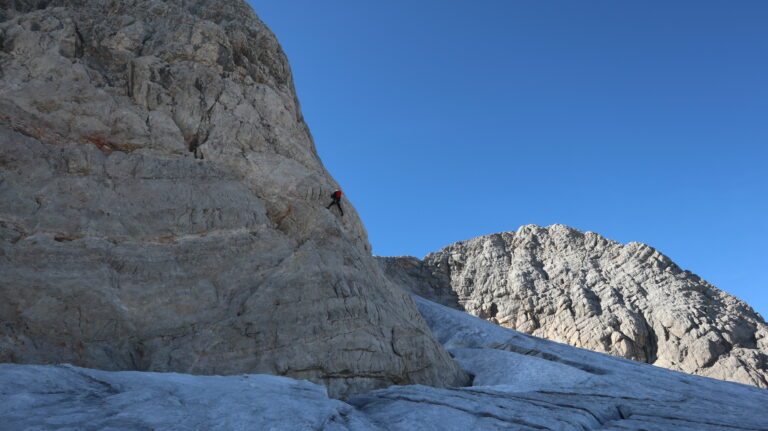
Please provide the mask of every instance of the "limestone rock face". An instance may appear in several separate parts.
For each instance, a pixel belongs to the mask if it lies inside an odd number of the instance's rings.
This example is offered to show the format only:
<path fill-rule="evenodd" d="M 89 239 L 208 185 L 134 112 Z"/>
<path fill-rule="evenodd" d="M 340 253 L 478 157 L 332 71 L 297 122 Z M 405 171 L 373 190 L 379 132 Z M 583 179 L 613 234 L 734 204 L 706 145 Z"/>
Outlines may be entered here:
<path fill-rule="evenodd" d="M 559 342 L 689 373 L 768 388 L 768 325 L 748 305 L 689 272 L 681 269 L 668 258 L 649 246 L 641 243 L 620 244 L 592 232 L 583 232 L 561 225 L 542 227 L 530 225 L 513 232 L 489 235 L 453 244 L 425 257 L 423 261 L 408 257 L 378 258 L 391 279 L 427 299 L 457 308 L 500 325 Z M 458 296 L 452 305 L 451 294 Z"/>
<path fill-rule="evenodd" d="M 323 167 L 297 102 L 288 61 L 274 36 L 243 0 L 24 1 L 0 1 L 0 275 L 0 362 L 61 363 L 112 370 L 178 371 L 196 374 L 265 373 L 305 378 L 326 384 L 337 397 L 393 384 L 419 383 L 442 386 L 461 383 L 464 375 L 430 334 L 410 297 L 388 281 L 370 254 L 366 231 L 353 207 L 344 199 L 345 215 L 325 208 L 338 185 Z"/>

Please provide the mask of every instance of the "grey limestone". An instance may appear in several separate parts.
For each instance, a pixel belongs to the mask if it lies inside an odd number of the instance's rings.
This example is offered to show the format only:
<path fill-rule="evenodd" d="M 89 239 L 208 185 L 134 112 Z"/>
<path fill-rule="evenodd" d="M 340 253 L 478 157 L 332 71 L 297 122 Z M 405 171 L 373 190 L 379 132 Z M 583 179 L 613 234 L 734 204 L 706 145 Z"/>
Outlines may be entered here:
<path fill-rule="evenodd" d="M 392 280 L 406 289 L 438 303 L 462 310 L 502 326 L 563 343 L 688 373 L 754 385 L 764 388 L 768 387 L 768 326 L 763 318 L 744 302 L 726 293 L 692 273 L 682 269 L 666 256 L 646 244 L 638 243 L 621 244 L 592 232 L 584 232 L 562 225 L 543 227 L 528 224 L 517 231 L 484 236 L 453 244 L 420 260 L 411 257 L 379 258 L 380 263 Z"/>
<path fill-rule="evenodd" d="M 465 376 L 431 335 L 410 298 L 387 280 L 372 257 L 366 231 L 353 205 L 344 199 L 345 215 L 324 208 L 337 184 L 322 165 L 298 102 L 288 61 L 274 35 L 243 0 L 25 1 L 0 1 L 0 275 L 0 362 L 44 364 L 66 362 L 79 366 L 112 370 L 175 371 L 196 374 L 268 373 L 309 379 L 327 385 L 332 395 L 340 396 L 394 384 L 417 383 L 444 386 L 462 382 Z"/>
<path fill-rule="evenodd" d="M 148 429 L 209 430 L 294 430 L 359 431 L 410 430 L 459 431 L 474 430 L 627 431 L 768 431 L 765 407 L 768 403 L 768 390 L 686 374 L 545 340 L 509 329 L 417 297 L 417 305 L 435 335 L 475 379 L 467 387 L 439 388 L 421 385 L 393 386 L 352 397 L 345 402 L 328 398 L 321 386 L 284 377 L 259 375 L 211 376 L 128 371 L 108 372 L 64 365 L 56 366 L 0 364 L 0 418 L 7 429 L 61 430 Z"/>

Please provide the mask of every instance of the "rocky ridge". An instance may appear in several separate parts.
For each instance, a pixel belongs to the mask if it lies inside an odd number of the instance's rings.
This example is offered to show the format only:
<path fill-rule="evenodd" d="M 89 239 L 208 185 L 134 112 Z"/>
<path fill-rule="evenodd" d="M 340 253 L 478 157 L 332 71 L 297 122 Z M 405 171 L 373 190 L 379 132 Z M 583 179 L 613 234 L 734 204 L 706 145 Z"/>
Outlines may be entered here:
<path fill-rule="evenodd" d="M 44 364 L 66 362 L 80 366 L 113 370 L 175 371 L 196 374 L 264 373 L 304 378 L 327 385 L 332 395 L 340 396 L 395 384 L 419 383 L 442 386 L 464 382 L 464 375 L 433 338 L 409 296 L 390 284 L 371 256 L 366 232 L 353 206 L 345 199 L 345 216 L 325 209 L 331 191 L 339 187 L 322 165 L 297 100 L 287 59 L 273 34 L 242 0 L 132 0 L 120 1 L 0 0 L 0 298 L 0 362 Z"/>
<path fill-rule="evenodd" d="M 543 227 L 528 224 L 517 231 L 489 235 L 453 244 L 420 260 L 412 257 L 379 258 L 379 262 L 393 281 L 416 294 L 450 307 L 462 310 L 502 326 L 563 343 L 684 372 L 768 388 L 768 327 L 763 318 L 744 302 L 724 292 L 692 273 L 681 269 L 668 258 L 651 247 L 640 243 L 619 244 L 590 231 L 585 233 L 562 225 Z"/>

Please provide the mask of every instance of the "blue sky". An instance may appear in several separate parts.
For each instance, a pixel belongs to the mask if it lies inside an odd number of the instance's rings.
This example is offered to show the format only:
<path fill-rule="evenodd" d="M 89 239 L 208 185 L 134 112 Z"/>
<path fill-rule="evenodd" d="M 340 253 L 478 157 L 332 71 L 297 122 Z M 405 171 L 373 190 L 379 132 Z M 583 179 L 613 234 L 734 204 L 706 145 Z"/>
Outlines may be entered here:
<path fill-rule="evenodd" d="M 681 265 L 751 304 L 764 317 L 768 316 L 768 33 L 768 1 L 506 1 L 404 1 L 277 0 L 250 3 L 278 37 L 291 62 L 299 98 L 323 162 L 361 214 L 376 255 L 425 255 L 453 242 L 495 232 L 516 230 L 520 225 L 561 223 L 622 242 L 639 241 L 653 246 Z"/>

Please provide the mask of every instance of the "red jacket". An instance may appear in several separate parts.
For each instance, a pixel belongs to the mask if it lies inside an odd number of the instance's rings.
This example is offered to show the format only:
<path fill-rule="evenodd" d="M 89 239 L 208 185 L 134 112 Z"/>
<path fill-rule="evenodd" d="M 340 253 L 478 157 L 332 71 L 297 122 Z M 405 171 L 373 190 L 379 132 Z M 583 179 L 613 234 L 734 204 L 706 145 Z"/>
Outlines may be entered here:
<path fill-rule="evenodd" d="M 341 190 L 337 190 L 332 194 L 333 198 L 338 199 L 342 196 L 342 192 Z"/>

